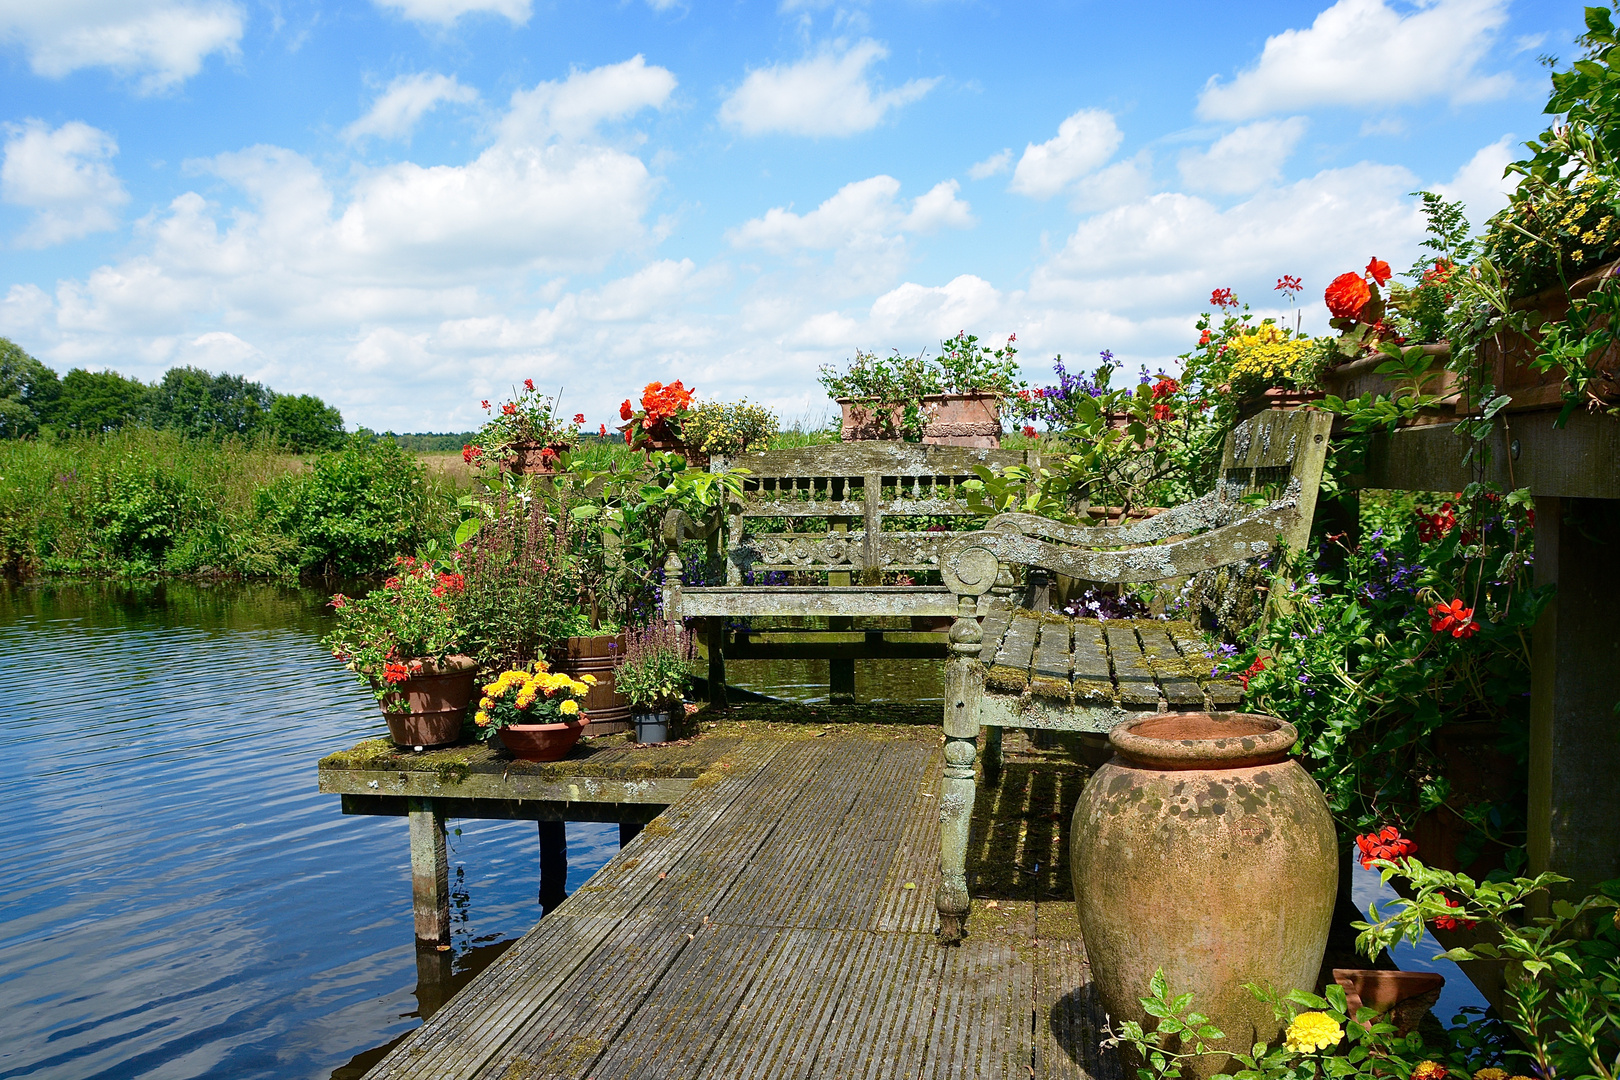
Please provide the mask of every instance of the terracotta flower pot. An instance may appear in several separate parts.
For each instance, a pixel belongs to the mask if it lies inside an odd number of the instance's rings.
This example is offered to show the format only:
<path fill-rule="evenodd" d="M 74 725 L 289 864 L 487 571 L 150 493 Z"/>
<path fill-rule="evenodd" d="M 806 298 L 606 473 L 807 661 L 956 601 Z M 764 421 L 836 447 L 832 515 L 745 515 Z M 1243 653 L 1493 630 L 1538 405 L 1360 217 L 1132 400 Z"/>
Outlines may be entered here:
<path fill-rule="evenodd" d="M 1372 969 L 1332 969 L 1334 981 L 1346 992 L 1349 1015 L 1353 1018 L 1359 1008 L 1370 1008 L 1379 1013 L 1403 1035 L 1415 1030 L 1425 1013 L 1436 1004 L 1446 978 L 1433 972 Z"/>
<path fill-rule="evenodd" d="M 393 741 L 401 747 L 424 747 L 446 745 L 458 741 L 467 707 L 472 696 L 478 663 L 470 657 L 454 655 L 446 658 L 442 665 L 425 662 L 422 671 L 396 686 L 395 695 L 381 704 Z M 400 710 L 401 697 L 406 708 Z"/>
<path fill-rule="evenodd" d="M 1322 374 L 1322 383 L 1326 393 L 1348 400 L 1369 393 L 1378 396 L 1393 396 L 1404 388 L 1388 375 L 1378 373 L 1375 369 L 1391 358 L 1381 352 L 1339 364 Z M 1402 426 L 1421 426 L 1454 422 L 1458 408 L 1463 405 L 1461 375 L 1443 367 L 1450 355 L 1449 342 L 1421 346 L 1424 352 L 1434 358 L 1433 377 L 1424 385 L 1424 392 L 1441 398 L 1436 406 L 1422 410 L 1411 421 L 1402 421 Z"/>
<path fill-rule="evenodd" d="M 1082 934 L 1102 1003 L 1115 1022 L 1132 1019 L 1154 1026 L 1139 1004 L 1156 970 L 1163 968 L 1172 993 L 1194 992 L 1194 1005 L 1228 1035 L 1216 1048 L 1248 1050 L 1256 1041 L 1272 1041 L 1280 1027 L 1270 1008 L 1255 1000 L 1243 984 L 1265 983 L 1279 991 L 1314 990 L 1334 909 L 1338 872 L 1336 834 L 1325 800 L 1309 774 L 1287 755 L 1298 736 L 1292 725 L 1265 715 L 1221 713 L 1158 715 L 1119 724 L 1109 735 L 1115 756 L 1092 775 L 1075 808 L 1071 837 L 1071 867 Z M 1232 1069 L 1228 1059 L 1214 1054 L 1189 1068 L 1199 1078 Z"/>
<path fill-rule="evenodd" d="M 704 468 L 708 466 L 711 459 L 709 454 L 689 447 L 680 439 L 671 434 L 663 423 L 658 423 L 631 446 L 632 450 L 642 450 L 646 452 L 667 452 L 681 454 L 690 466 Z"/>
<path fill-rule="evenodd" d="M 1499 342 L 1493 338 L 1481 343 L 1480 352 L 1489 369 L 1497 393 L 1511 395 L 1509 410 L 1520 410 L 1561 407 L 1564 372 L 1560 367 L 1546 372 L 1537 371 L 1531 363 L 1539 353 L 1540 331 L 1532 331 L 1533 338 L 1508 331 Z M 1540 316 L 1538 326 L 1548 321 L 1560 321 L 1567 315 L 1572 298 L 1584 298 L 1610 277 L 1620 276 L 1620 261 L 1602 267 L 1572 283 L 1567 291 L 1561 286 L 1554 286 L 1514 301 L 1511 307 L 1516 311 L 1531 311 Z M 1613 346 L 1589 361 L 1601 375 L 1590 388 L 1599 399 L 1609 403 L 1620 402 L 1620 346 Z"/>
<path fill-rule="evenodd" d="M 501 729 L 499 735 L 501 742 L 510 753 L 523 760 L 538 762 L 554 761 L 565 757 L 575 745 L 589 722 L 589 718 L 583 714 L 575 721 L 545 724 L 509 725 Z"/>
<path fill-rule="evenodd" d="M 897 441 L 903 437 L 904 405 L 880 407 L 877 399 L 836 398 L 842 413 L 840 439 L 845 442 L 881 440 Z"/>
<path fill-rule="evenodd" d="M 556 475 L 560 453 L 573 449 L 567 443 L 544 444 L 536 442 L 520 442 L 511 445 L 512 457 L 502 461 L 502 467 L 514 475 Z"/>
<path fill-rule="evenodd" d="M 930 410 L 930 419 L 924 430 L 923 443 L 933 445 L 946 445 L 979 448 L 999 448 L 1001 444 L 1000 397 L 994 394 L 943 394 L 925 396 L 923 400 Z"/>
<path fill-rule="evenodd" d="M 625 634 L 614 635 L 574 636 L 566 639 L 550 656 L 552 670 L 577 679 L 588 674 L 597 679 L 581 705 L 598 730 L 592 735 L 609 734 L 630 729 L 630 699 L 615 690 L 615 668 L 617 658 L 623 655 L 626 645 Z"/>

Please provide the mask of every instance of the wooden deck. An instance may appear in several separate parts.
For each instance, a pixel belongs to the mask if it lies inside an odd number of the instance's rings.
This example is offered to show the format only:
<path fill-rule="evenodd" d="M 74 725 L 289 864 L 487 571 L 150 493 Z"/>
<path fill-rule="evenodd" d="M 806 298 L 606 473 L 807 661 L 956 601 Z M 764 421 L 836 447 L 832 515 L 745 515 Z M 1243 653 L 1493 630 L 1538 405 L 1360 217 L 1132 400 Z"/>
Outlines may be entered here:
<path fill-rule="evenodd" d="M 1058 850 L 1058 820 L 1078 787 L 1071 776 L 1058 808 L 1030 806 L 1028 778 L 1010 761 L 1003 787 L 1016 822 L 1001 845 L 984 829 L 979 862 L 993 852 L 1013 859 L 1006 878 L 983 867 L 990 899 L 981 899 L 963 945 L 945 949 L 936 944 L 941 740 L 936 727 L 725 724 L 727 745 L 709 770 L 589 881 L 375 1066 L 367 1080 L 527 1080 L 531 1078 L 1000 1077 L 1118 1077 L 1117 1061 L 1101 1052 L 1085 957 L 1053 854 L 1032 854 L 1036 841 Z M 996 814 L 997 795 L 987 795 L 980 810 Z"/>

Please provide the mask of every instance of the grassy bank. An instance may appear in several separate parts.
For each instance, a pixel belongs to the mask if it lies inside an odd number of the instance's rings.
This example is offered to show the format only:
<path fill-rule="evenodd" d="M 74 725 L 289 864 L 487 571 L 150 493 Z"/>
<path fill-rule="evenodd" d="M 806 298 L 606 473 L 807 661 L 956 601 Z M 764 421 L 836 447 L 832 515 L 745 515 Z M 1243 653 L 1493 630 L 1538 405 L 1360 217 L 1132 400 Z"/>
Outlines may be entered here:
<path fill-rule="evenodd" d="M 448 531 L 455 518 L 454 498 L 467 484 L 450 468 L 430 468 L 391 442 L 355 437 L 341 450 L 303 457 L 242 440 L 193 440 L 171 431 L 129 429 L 100 436 L 0 441 L 0 569 L 10 576 L 169 573 L 253 577 L 372 573 L 395 554 Z"/>

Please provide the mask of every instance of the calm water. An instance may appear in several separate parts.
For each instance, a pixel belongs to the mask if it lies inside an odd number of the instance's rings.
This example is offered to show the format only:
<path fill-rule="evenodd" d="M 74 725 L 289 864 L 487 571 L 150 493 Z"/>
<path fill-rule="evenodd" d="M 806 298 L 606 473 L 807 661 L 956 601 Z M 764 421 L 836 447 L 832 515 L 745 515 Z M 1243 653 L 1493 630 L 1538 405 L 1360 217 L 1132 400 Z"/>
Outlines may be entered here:
<path fill-rule="evenodd" d="M 317 758 L 384 730 L 369 695 L 319 648 L 322 596 L 271 587 L 207 588 L 168 586 L 0 589 L 0 803 L 9 811 L 0 845 L 4 903 L 0 913 L 0 1078 L 355 1077 L 444 998 L 442 990 L 419 985 L 410 907 L 406 826 L 403 819 L 342 817 L 337 798 L 315 792 Z M 454 890 L 453 982 L 463 982 L 537 921 L 538 847 L 533 823 L 461 821 L 450 837 Z M 569 824 L 570 891 L 618 850 L 616 825 Z"/>

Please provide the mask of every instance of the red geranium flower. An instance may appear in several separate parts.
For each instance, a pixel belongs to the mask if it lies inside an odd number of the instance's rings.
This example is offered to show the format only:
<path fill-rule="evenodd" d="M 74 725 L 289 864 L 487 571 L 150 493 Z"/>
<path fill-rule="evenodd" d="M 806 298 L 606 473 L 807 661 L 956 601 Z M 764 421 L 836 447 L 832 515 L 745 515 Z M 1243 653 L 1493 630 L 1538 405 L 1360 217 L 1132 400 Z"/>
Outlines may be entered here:
<path fill-rule="evenodd" d="M 1175 413 L 1170 405 L 1161 403 L 1152 406 L 1152 415 L 1154 420 L 1159 421 L 1167 421 L 1175 419 Z"/>
<path fill-rule="evenodd" d="M 505 403 L 502 407 L 502 411 L 503 415 L 515 415 L 517 411 L 516 403 Z"/>
<path fill-rule="evenodd" d="M 1210 302 L 1213 306 L 1221 308 L 1236 307 L 1238 302 L 1233 294 L 1233 290 L 1229 288 L 1220 288 L 1212 291 Z"/>
<path fill-rule="evenodd" d="M 606 436 L 606 428 L 605 423 L 599 425 L 599 436 Z"/>
<path fill-rule="evenodd" d="M 330 601 L 330 605 L 335 609 L 340 610 L 348 604 L 349 598 L 342 594 L 335 594 Z"/>
<path fill-rule="evenodd" d="M 1170 396 L 1179 391 L 1180 385 L 1174 378 L 1162 377 L 1154 385 L 1151 392 L 1153 400 L 1160 400 Z"/>
<path fill-rule="evenodd" d="M 540 455 L 542 464 L 549 464 L 557 460 L 559 455 L 549 445 L 541 449 Z"/>
<path fill-rule="evenodd" d="M 1372 256 L 1365 270 L 1366 275 L 1371 276 L 1380 287 L 1385 285 L 1391 277 L 1389 264 Z"/>
<path fill-rule="evenodd" d="M 525 389 L 532 392 L 535 388 L 534 383 L 532 379 L 525 379 L 524 381 Z"/>
<path fill-rule="evenodd" d="M 1361 276 L 1352 272 L 1347 272 L 1336 277 L 1325 290 L 1324 299 L 1331 314 L 1336 318 L 1357 319 L 1371 297 L 1370 289 Z"/>
<path fill-rule="evenodd" d="M 1284 275 L 1277 280 L 1274 290 L 1286 293 L 1296 293 L 1302 290 L 1302 279 L 1292 275 Z"/>
<path fill-rule="evenodd" d="M 1420 281 L 1420 285 L 1443 285 L 1448 283 L 1450 276 L 1454 269 L 1454 265 L 1450 261 L 1443 259 L 1436 259 L 1434 266 L 1422 274 Z"/>
<path fill-rule="evenodd" d="M 473 448 L 471 444 L 464 444 L 463 451 L 464 462 L 471 464 L 473 456 Z"/>
<path fill-rule="evenodd" d="M 622 420 L 629 420 L 633 417 L 633 412 L 630 400 L 626 399 L 621 405 L 620 410 L 620 416 Z"/>
<path fill-rule="evenodd" d="M 1202 333 L 1198 343 L 1201 346 L 1205 346 L 1210 342 L 1212 335 L 1210 330 L 1205 329 Z"/>
<path fill-rule="evenodd" d="M 1031 425 L 1024 425 L 1022 429 L 1022 434 L 1028 438 L 1035 438 L 1037 435 L 1037 430 Z"/>
<path fill-rule="evenodd" d="M 1456 515 L 1452 503 L 1446 502 L 1436 514 L 1431 515 L 1419 513 L 1419 539 L 1424 542 L 1431 542 L 1447 535 L 1456 524 Z"/>
<path fill-rule="evenodd" d="M 573 420 L 575 425 L 583 425 L 585 422 L 585 417 L 583 413 L 576 413 Z"/>
<path fill-rule="evenodd" d="M 1356 843 L 1361 853 L 1361 864 L 1363 869 L 1371 869 L 1374 860 L 1397 861 L 1415 852 L 1416 846 L 1412 840 L 1402 837 L 1397 828 L 1393 826 L 1385 826 L 1379 832 L 1356 836 Z"/>
<path fill-rule="evenodd" d="M 481 407 L 487 411 L 490 407 L 489 401 L 486 399 L 481 401 Z"/>
<path fill-rule="evenodd" d="M 1238 676 L 1242 683 L 1244 690 L 1247 691 L 1250 678 L 1260 673 L 1265 669 L 1266 663 L 1265 658 L 1262 656 L 1256 658 L 1252 665 Z"/>
<path fill-rule="evenodd" d="M 1473 929 L 1477 924 L 1476 920 L 1466 919 L 1459 919 L 1451 915 L 1441 915 L 1434 918 L 1435 925 L 1441 929 L 1452 930 L 1458 929 L 1459 925 L 1464 929 Z M 1450 897 L 1444 897 L 1446 903 L 1449 908 L 1457 908 L 1461 906 L 1460 902 Z"/>
<path fill-rule="evenodd" d="M 1437 604 L 1430 607 L 1428 613 L 1432 619 L 1431 626 L 1432 632 L 1439 633 L 1449 632 L 1454 638 L 1463 639 L 1470 637 L 1480 629 L 1480 624 L 1473 619 L 1473 608 L 1465 607 L 1460 599 L 1455 599 L 1448 604 Z"/>
<path fill-rule="evenodd" d="M 390 684 L 396 684 L 406 681 L 410 678 L 410 672 L 403 663 L 393 662 L 386 662 L 384 670 L 384 680 Z"/>

